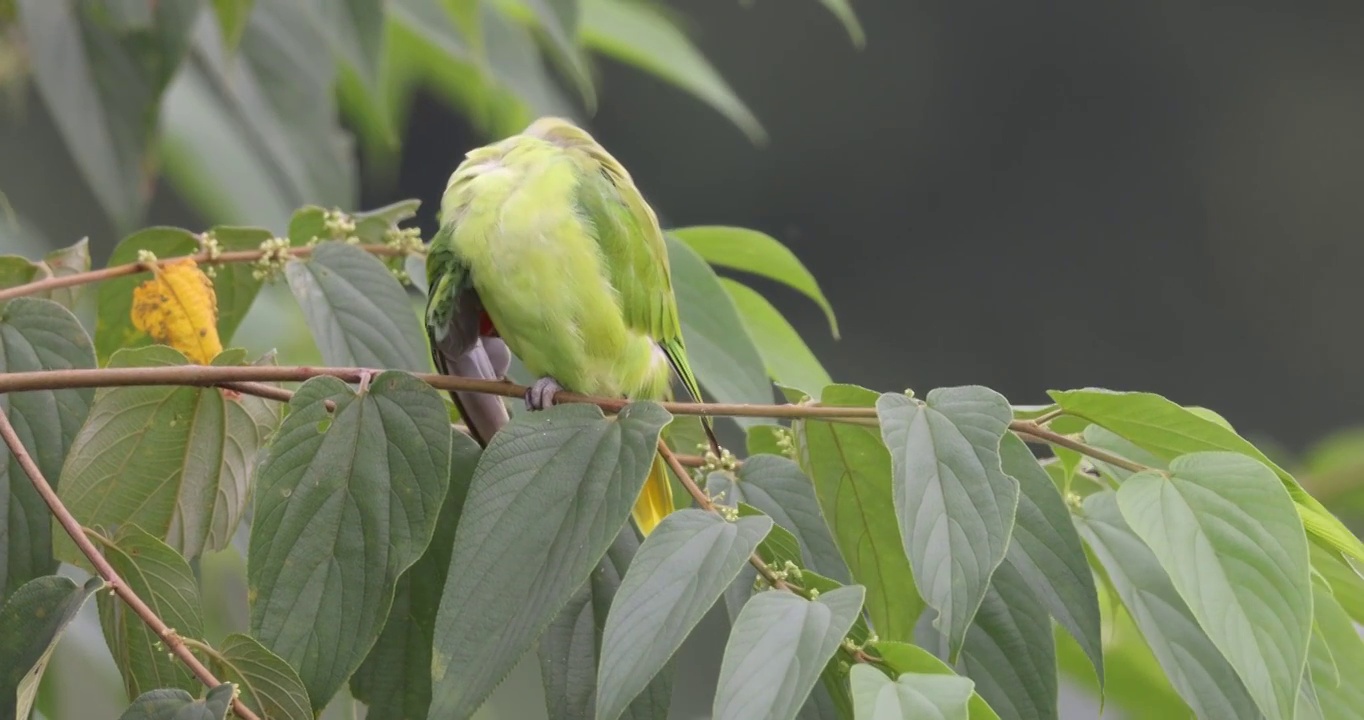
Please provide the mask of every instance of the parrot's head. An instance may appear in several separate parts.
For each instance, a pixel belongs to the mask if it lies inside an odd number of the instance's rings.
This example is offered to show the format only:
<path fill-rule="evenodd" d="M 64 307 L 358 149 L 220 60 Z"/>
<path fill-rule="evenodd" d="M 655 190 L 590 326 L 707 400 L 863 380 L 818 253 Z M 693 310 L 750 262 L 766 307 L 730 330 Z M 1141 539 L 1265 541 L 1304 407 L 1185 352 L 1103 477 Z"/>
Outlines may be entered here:
<path fill-rule="evenodd" d="M 590 134 L 567 119 L 551 116 L 545 116 L 535 120 L 523 131 L 522 135 L 541 139 L 562 147 L 568 147 L 592 145 L 597 144 Z"/>

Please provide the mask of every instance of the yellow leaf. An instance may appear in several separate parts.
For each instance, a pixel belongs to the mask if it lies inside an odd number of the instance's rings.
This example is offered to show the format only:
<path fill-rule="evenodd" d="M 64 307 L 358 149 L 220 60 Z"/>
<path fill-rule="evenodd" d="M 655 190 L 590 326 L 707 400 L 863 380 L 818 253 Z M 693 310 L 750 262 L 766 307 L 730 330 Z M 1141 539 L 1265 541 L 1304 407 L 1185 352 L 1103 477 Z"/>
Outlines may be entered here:
<path fill-rule="evenodd" d="M 216 295 L 212 282 L 198 267 L 193 259 L 187 257 L 153 267 L 154 277 L 134 289 L 131 317 L 134 326 L 151 336 L 155 342 L 167 345 L 183 353 L 195 364 L 208 364 L 223 350 L 216 327 L 217 317 Z"/>

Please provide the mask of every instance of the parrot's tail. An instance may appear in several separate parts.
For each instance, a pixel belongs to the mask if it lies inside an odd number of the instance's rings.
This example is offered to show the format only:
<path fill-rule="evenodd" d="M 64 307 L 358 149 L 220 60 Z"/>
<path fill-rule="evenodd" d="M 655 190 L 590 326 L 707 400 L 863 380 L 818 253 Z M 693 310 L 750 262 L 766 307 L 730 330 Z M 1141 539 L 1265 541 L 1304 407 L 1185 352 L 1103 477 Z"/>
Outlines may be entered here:
<path fill-rule="evenodd" d="M 646 537 L 674 508 L 671 486 L 668 476 L 668 468 L 661 454 L 655 453 L 654 460 L 632 512 L 635 522 Z"/>

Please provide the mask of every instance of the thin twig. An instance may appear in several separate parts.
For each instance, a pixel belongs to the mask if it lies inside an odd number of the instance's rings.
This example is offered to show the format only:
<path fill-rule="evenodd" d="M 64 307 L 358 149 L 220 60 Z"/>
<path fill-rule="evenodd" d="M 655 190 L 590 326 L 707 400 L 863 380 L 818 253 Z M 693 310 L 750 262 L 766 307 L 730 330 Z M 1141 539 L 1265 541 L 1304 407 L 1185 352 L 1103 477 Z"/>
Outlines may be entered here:
<path fill-rule="evenodd" d="M 126 584 L 85 534 L 83 528 L 62 503 L 20 440 L 6 413 L 0 411 L 0 436 L 62 527 L 110 587 L 161 640 L 169 651 L 183 662 L 196 677 L 210 689 L 223 684 L 193 654 L 176 632 L 165 624 Z M 233 699 L 233 711 L 244 720 L 260 720 L 239 698 Z"/>
<path fill-rule="evenodd" d="M 0 302 L 45 291 L 107 280 L 148 271 L 148 263 L 132 262 L 105 268 L 61 276 L 56 276 L 0 290 Z M 266 254 L 263 250 L 224 251 L 211 260 L 203 251 L 190 255 L 157 259 L 158 265 L 189 257 L 201 264 L 209 263 L 214 264 L 253 262 Z M 390 256 L 404 254 L 404 250 L 381 244 L 356 245 L 360 249 L 375 255 L 385 255 Z M 285 252 L 294 257 L 305 256 L 312 253 L 313 247 L 291 247 Z"/>
<path fill-rule="evenodd" d="M 1030 421 L 1012 421 L 1008 428 L 1017 434 L 1022 440 L 1033 442 L 1045 442 L 1066 448 L 1103 462 L 1134 472 L 1140 472 L 1152 469 L 1144 465 L 1113 454 L 1045 428 L 1041 427 Z"/>
<path fill-rule="evenodd" d="M 1044 426 L 1049 422 L 1066 413 L 1063 409 L 1059 407 L 1031 419 L 1032 422 L 1040 426 Z"/>

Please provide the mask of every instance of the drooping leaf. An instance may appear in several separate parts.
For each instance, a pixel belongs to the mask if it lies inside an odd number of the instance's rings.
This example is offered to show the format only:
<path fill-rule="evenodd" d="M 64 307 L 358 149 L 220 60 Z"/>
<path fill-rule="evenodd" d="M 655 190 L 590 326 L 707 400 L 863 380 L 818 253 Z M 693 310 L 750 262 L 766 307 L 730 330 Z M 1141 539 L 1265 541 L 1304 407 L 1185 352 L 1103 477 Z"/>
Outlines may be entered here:
<path fill-rule="evenodd" d="M 789 720 L 796 717 L 806 698 L 817 683 L 825 665 L 835 653 L 860 613 L 865 589 L 854 585 L 823 593 L 814 602 L 780 590 L 761 593 L 745 605 L 732 629 L 721 664 L 720 677 L 713 708 L 714 718 Z"/>
<path fill-rule="evenodd" d="M 886 666 L 896 674 L 908 673 L 954 675 L 953 669 L 931 653 L 924 649 L 912 644 L 892 641 L 881 641 L 874 644 L 874 649 Z M 999 717 L 983 698 L 973 689 L 968 705 L 968 715 L 971 720 L 999 720 Z"/>
<path fill-rule="evenodd" d="M 1364 671 L 1364 642 L 1337 600 L 1319 584 L 1314 584 L 1314 623 L 1320 631 L 1314 635 L 1308 664 L 1324 717 L 1330 720 L 1341 720 L 1357 716 L 1364 703 L 1364 688 L 1356 680 Z"/>
<path fill-rule="evenodd" d="M 160 689 L 149 691 L 137 697 L 126 711 L 120 716 L 120 720 L 226 720 L 234 692 L 234 686 L 229 682 L 208 690 L 205 699 L 197 700 L 183 689 Z"/>
<path fill-rule="evenodd" d="M 1134 475 L 1121 484 L 1117 497 L 1122 516 L 1151 549 L 1201 626 L 1237 672 L 1261 710 L 1269 718 L 1292 718 L 1311 633 L 1312 604 L 1307 540 L 1290 498 L 1270 469 L 1243 454 L 1227 452 L 1206 452 L 1181 456 L 1170 463 L 1170 477 L 1152 470 Z"/>
<path fill-rule="evenodd" d="M 1115 590 L 1170 681 L 1197 717 L 1253 718 L 1261 716 L 1249 693 L 1231 665 L 1211 641 L 1173 585 L 1157 558 L 1137 534 L 1133 532 L 1120 513 L 1115 491 L 1102 491 L 1085 498 L 1082 513 L 1076 517 L 1077 529 L 1104 569 Z"/>
<path fill-rule="evenodd" d="M 893 681 L 880 671 L 865 665 L 859 665 L 852 668 L 850 677 L 856 717 L 878 720 L 968 720 L 968 703 L 974 685 L 970 679 L 951 675 L 935 674 L 903 673 Z"/>
<path fill-rule="evenodd" d="M 279 420 L 278 409 L 262 398 L 226 393 L 216 388 L 149 386 L 108 388 L 97 393 L 89 417 L 73 441 L 71 453 L 62 470 L 59 496 L 83 525 L 116 528 L 125 523 L 136 524 L 190 558 L 227 546 L 249 499 L 249 483 L 258 450 Z M 185 364 L 186 357 L 163 345 L 116 352 L 109 366 L 124 367 Z M 84 564 L 80 554 L 64 534 L 56 534 L 57 557 L 70 563 Z M 215 363 L 228 362 L 242 353 L 230 350 L 215 358 Z"/>
<path fill-rule="evenodd" d="M 186 560 L 172 548 L 133 524 L 124 524 L 114 538 L 101 542 L 105 558 L 132 591 L 166 623 L 184 637 L 198 638 L 203 636 L 203 611 L 196 579 Z M 119 598 L 105 594 L 97 597 L 101 625 L 105 639 L 123 678 L 125 691 L 129 700 L 156 688 L 175 688 L 198 691 L 200 683 L 179 660 L 169 655 L 158 637 L 130 607 Z"/>
<path fill-rule="evenodd" d="M 786 385 L 814 391 L 831 383 L 831 378 L 797 332 L 775 307 L 756 291 L 723 276 L 720 281 L 734 303 L 743 323 L 764 361 L 768 373 L 773 379 Z"/>
<path fill-rule="evenodd" d="M 255 712 L 272 720 L 312 720 L 313 716 L 307 691 L 297 673 L 287 662 L 269 650 L 256 639 L 240 633 L 234 633 L 227 636 L 216 648 L 218 654 L 211 658 L 210 666 L 216 676 L 239 687 L 242 701 Z"/>
<path fill-rule="evenodd" d="M 1101 608 L 1104 613 L 1104 651 L 1105 681 L 1101 690 L 1091 661 L 1075 640 L 1063 629 L 1057 626 L 1053 633 L 1056 642 L 1058 663 L 1063 682 L 1096 698 L 1101 698 L 1105 709 L 1112 708 L 1118 711 L 1144 713 L 1162 717 L 1194 717 L 1193 712 L 1176 691 L 1130 616 L 1110 587 L 1106 587 Z M 1248 706 L 1254 707 L 1246 695 Z"/>
<path fill-rule="evenodd" d="M 684 338 L 690 362 L 700 383 L 717 402 L 771 403 L 772 390 L 761 358 L 744 328 L 733 303 L 725 293 L 713 271 L 697 254 L 681 242 L 669 239 L 668 244 L 672 276 Z M 752 419 L 738 418 L 739 424 L 744 427 L 753 424 Z"/>
<path fill-rule="evenodd" d="M 1019 491 L 1018 481 L 1002 472 L 999 456 L 1000 444 L 1012 415 L 1006 398 L 987 388 L 976 386 L 933 389 L 922 402 L 902 394 L 884 394 L 876 401 L 883 439 L 890 452 L 892 471 L 892 496 L 905 550 L 924 600 L 939 613 L 934 625 L 947 637 L 950 658 L 955 659 L 996 567 L 1003 561 L 1012 529 Z"/>
<path fill-rule="evenodd" d="M 584 587 L 552 622 L 539 640 L 539 659 L 550 720 L 575 720 L 595 715 L 595 701 L 601 639 L 611 605 L 626 572 L 641 543 L 634 527 L 627 525 L 622 530 Z M 634 720 L 646 720 L 666 716 L 671 701 L 672 683 L 671 660 L 627 708 L 622 716 Z"/>
<path fill-rule="evenodd" d="M 359 395 L 335 378 L 319 377 L 303 383 L 290 403 L 290 410 L 259 471 L 247 566 L 251 601 L 251 634 L 298 670 L 316 711 L 322 708 L 360 664 L 383 629 L 399 576 L 421 556 L 430 541 L 446 490 L 452 431 L 443 400 L 428 386 L 403 372 L 384 371 Z"/>
<path fill-rule="evenodd" d="M 95 367 L 92 344 L 76 318 L 67 310 L 51 301 L 20 297 L 0 307 L 0 373 Z M 0 602 L 27 581 L 56 571 L 52 546 L 51 513 L 8 448 L 0 442 Z M 66 389 L 13 393 L 0 396 L 0 413 L 5 411 L 20 440 L 50 484 L 57 481 L 72 441 L 88 413 L 94 390 Z"/>
<path fill-rule="evenodd" d="M 153 134 L 160 99 L 189 45 L 191 26 L 202 4 L 201 0 L 165 0 L 150 5 L 149 11 L 135 13 L 98 3 L 69 0 L 21 0 L 18 12 L 36 87 L 78 167 L 99 203 L 118 229 L 126 231 L 138 222 L 149 195 L 147 168 L 144 156 Z"/>
<path fill-rule="evenodd" d="M 581 0 L 581 39 L 587 46 L 605 55 L 653 74 L 692 94 L 722 114 L 742 130 L 755 143 L 766 142 L 766 134 L 758 120 L 687 37 L 661 13 L 650 5 L 626 0 Z"/>
<path fill-rule="evenodd" d="M 1151 393 L 1122 393 L 1094 389 L 1069 391 L 1049 391 L 1049 395 L 1068 412 L 1099 424 L 1166 461 L 1194 452 L 1223 450 L 1241 454 L 1257 460 L 1273 470 L 1287 489 L 1307 531 L 1311 536 L 1360 562 L 1364 562 L 1364 543 L 1302 487 L 1293 477 L 1238 434 L 1223 419 L 1220 423 L 1206 412 L 1196 412 Z"/>
<path fill-rule="evenodd" d="M 812 479 L 822 512 L 853 578 L 867 588 L 866 606 L 876 633 L 886 640 L 912 641 L 916 622 L 923 608 L 899 533 L 892 497 L 891 460 L 876 428 L 814 420 L 798 420 L 792 425 L 802 466 Z M 843 407 L 872 407 L 878 394 L 853 385 L 831 385 L 823 390 L 820 404 Z"/>
<path fill-rule="evenodd" d="M 1092 662 L 1101 687 L 1104 679 L 1101 634 L 1101 620 L 1097 592 L 1089 565 L 1069 512 L 1054 485 L 1021 439 L 1011 433 L 1004 436 L 999 450 L 1003 470 L 1019 482 L 1020 493 L 1015 525 L 1007 557 L 1051 615 L 1078 641 Z"/>
<path fill-rule="evenodd" d="M 694 250 L 709 263 L 759 275 L 784 284 L 804 294 L 819 305 L 827 317 L 833 337 L 839 337 L 836 317 L 831 305 L 820 288 L 816 279 L 792 251 L 779 241 L 762 232 L 741 227 L 723 226 L 693 226 L 668 231 Z"/>
<path fill-rule="evenodd" d="M 851 583 L 851 577 L 825 522 L 811 481 L 794 461 L 775 455 L 761 454 L 750 456 L 739 469 L 736 477 L 723 473 L 712 474 L 707 483 L 707 491 L 713 494 L 726 492 L 725 503 L 735 507 L 738 502 L 744 502 L 760 510 L 780 526 L 789 530 L 799 543 L 798 562 L 803 567 L 812 569 L 843 584 Z"/>
<path fill-rule="evenodd" d="M 435 619 L 444 587 L 456 530 L 482 448 L 464 433 L 454 433 L 448 488 L 431 541 L 420 558 L 400 577 L 388 619 L 379 638 L 350 681 L 351 694 L 368 705 L 368 720 L 424 718 L 430 705 L 432 692 L 430 672 Z"/>
<path fill-rule="evenodd" d="M 310 329 L 326 363 L 335 366 L 357 366 L 427 372 L 430 362 L 425 336 L 404 289 L 384 265 L 370 254 L 344 243 L 326 242 L 315 248 L 310 259 L 290 261 L 286 268 L 289 286 L 302 308 Z"/>
<path fill-rule="evenodd" d="M 596 719 L 615 720 L 666 663 L 736 575 L 771 528 L 771 520 L 763 516 L 744 517 L 731 524 L 713 513 L 697 509 L 681 509 L 665 517 L 645 540 L 622 581 L 603 630 L 597 682 Z"/>
<path fill-rule="evenodd" d="M 448 575 L 437 617 L 432 665 L 433 699 L 428 718 L 463 717 L 473 713 L 586 581 L 625 523 L 652 463 L 659 434 L 671 416 L 655 403 L 635 402 L 610 420 L 597 407 L 567 403 L 539 413 L 518 415 L 494 437 L 479 461 L 455 538 Z"/>
<path fill-rule="evenodd" d="M 1312 569 L 1321 575 L 1331 587 L 1336 600 L 1354 622 L 1364 624 L 1364 578 L 1341 555 L 1318 544 L 1313 544 L 1310 549 Z"/>
<path fill-rule="evenodd" d="M 54 649 L 63 632 L 90 596 L 105 586 L 102 578 L 92 577 L 79 587 L 69 578 L 58 576 L 44 576 L 28 581 L 14 591 L 0 608 L 0 657 L 6 660 L 0 664 L 0 716 L 11 718 L 28 718 L 38 692 L 38 688 Z"/>
<path fill-rule="evenodd" d="M 235 53 L 224 46 L 223 33 L 208 13 L 194 30 L 194 46 L 167 93 L 161 115 L 161 151 L 166 175 L 191 204 L 216 223 L 253 223 L 279 232 L 295 208 L 311 203 L 350 208 L 356 192 L 356 170 L 351 138 L 341 129 L 335 94 L 337 68 L 315 8 L 298 0 L 254 0 Z"/>

